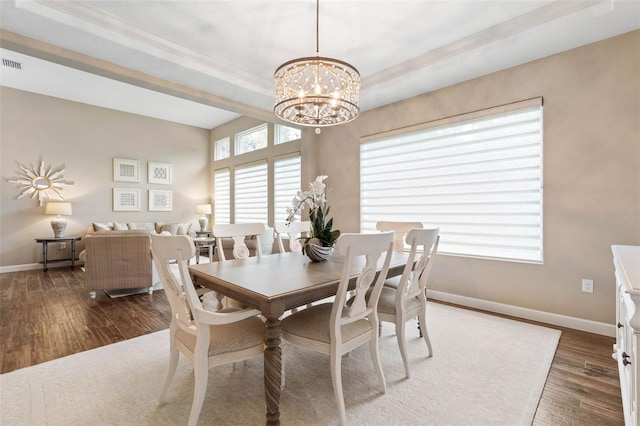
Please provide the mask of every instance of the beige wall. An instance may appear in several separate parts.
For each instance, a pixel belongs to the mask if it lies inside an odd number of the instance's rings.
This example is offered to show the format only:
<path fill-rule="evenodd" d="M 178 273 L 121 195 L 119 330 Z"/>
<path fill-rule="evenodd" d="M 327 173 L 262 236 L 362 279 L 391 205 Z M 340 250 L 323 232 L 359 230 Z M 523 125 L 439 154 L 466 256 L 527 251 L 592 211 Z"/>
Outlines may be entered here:
<path fill-rule="evenodd" d="M 433 270 L 431 288 L 443 292 L 612 324 L 615 316 L 615 290 L 610 244 L 640 245 L 640 30 L 624 35 L 529 63 L 364 113 L 355 121 L 347 125 L 323 129 L 318 154 L 319 173 L 329 175 L 328 183 L 333 189 L 329 199 L 337 229 L 355 232 L 359 231 L 359 140 L 364 136 L 512 102 L 540 96 L 544 99 L 544 265 L 538 265 L 447 256 L 440 256 Z M 594 279 L 594 294 L 581 293 L 581 278 Z"/>
<path fill-rule="evenodd" d="M 0 266 L 32 264 L 41 260 L 41 246 L 35 243 L 34 238 L 53 236 L 50 224 L 51 216 L 44 216 L 44 210 L 35 199 L 28 198 L 16 199 L 20 192 L 16 184 L 7 182 L 18 170 L 16 162 L 26 165 L 35 164 L 40 156 L 51 166 L 66 165 L 64 176 L 67 180 L 76 181 L 74 185 L 64 187 L 62 194 L 73 205 L 73 216 L 67 217 L 67 236 L 82 236 L 92 222 L 118 221 L 123 222 L 151 221 L 176 222 L 190 222 L 198 228 L 195 204 L 209 201 L 210 186 L 208 181 L 209 131 L 188 126 L 63 100 L 2 87 L 0 91 L 0 172 L 2 179 L 0 186 Z M 140 160 L 141 178 L 139 183 L 113 182 L 112 161 L 114 157 Z M 140 188 L 140 212 L 113 212 L 112 207 L 112 190 L 114 188 Z M 173 191 L 173 212 L 148 212 L 148 189 L 167 189 Z M 149 184 L 147 180 L 147 161 L 172 163 L 173 185 Z M 67 257 L 69 252 L 54 249 L 49 257 Z"/>

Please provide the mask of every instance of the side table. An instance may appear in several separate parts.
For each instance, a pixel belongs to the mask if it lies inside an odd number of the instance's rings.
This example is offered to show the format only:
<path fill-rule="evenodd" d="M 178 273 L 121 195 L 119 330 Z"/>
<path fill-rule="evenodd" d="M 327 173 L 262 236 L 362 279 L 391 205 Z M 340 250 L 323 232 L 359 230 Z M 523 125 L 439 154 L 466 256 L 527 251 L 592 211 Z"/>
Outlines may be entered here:
<path fill-rule="evenodd" d="M 196 263 L 199 264 L 200 256 L 200 250 L 203 248 L 207 248 L 208 250 L 209 261 L 212 262 L 213 260 L 213 256 L 215 244 L 215 238 L 207 237 L 197 237 L 192 239 L 194 243 L 195 247 L 195 251 Z"/>
<path fill-rule="evenodd" d="M 43 255 L 41 263 L 43 264 L 43 269 L 46 273 L 48 270 L 48 263 L 67 261 L 71 260 L 71 265 L 72 269 L 75 265 L 76 255 L 76 248 L 75 246 L 77 241 L 81 240 L 81 237 L 62 237 L 56 238 L 53 237 L 49 238 L 37 238 L 34 240 L 38 243 L 42 244 Z M 71 258 L 48 260 L 48 243 L 60 243 L 62 242 L 66 242 L 70 243 L 71 247 Z"/>
<path fill-rule="evenodd" d="M 199 237 L 210 237 L 211 235 L 211 231 L 195 231 L 196 236 Z"/>

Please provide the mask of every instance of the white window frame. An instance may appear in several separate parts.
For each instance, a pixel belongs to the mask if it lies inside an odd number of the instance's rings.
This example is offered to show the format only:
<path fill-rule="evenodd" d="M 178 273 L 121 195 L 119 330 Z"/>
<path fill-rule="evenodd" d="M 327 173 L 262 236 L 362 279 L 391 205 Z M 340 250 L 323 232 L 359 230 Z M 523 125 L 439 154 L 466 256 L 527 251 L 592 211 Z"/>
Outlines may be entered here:
<path fill-rule="evenodd" d="M 240 155 L 256 151 L 267 148 L 269 146 L 268 123 L 263 123 L 263 124 L 241 132 L 235 134 L 234 141 L 235 155 Z M 246 150 L 243 148 L 242 139 L 247 136 L 263 132 L 266 134 L 265 146 L 251 150 Z"/>
<path fill-rule="evenodd" d="M 275 132 L 274 140 L 274 144 L 276 145 L 286 143 L 291 141 L 298 140 L 301 138 L 301 130 L 296 128 L 291 127 L 282 125 L 280 124 L 276 124 L 274 134 Z M 285 129 L 297 131 L 297 137 L 291 139 L 287 139 L 282 137 L 282 134 L 281 129 Z"/>
<path fill-rule="evenodd" d="M 228 158 L 230 158 L 231 154 L 231 147 L 230 138 L 226 137 L 221 139 L 214 142 L 214 161 L 221 160 Z M 222 155 L 222 151 L 221 147 L 226 144 L 227 146 L 227 151 L 226 156 Z"/>
<path fill-rule="evenodd" d="M 361 232 L 375 231 L 375 221 L 421 221 L 425 227 L 438 226 L 440 231 L 439 253 L 455 255 L 534 263 L 543 263 L 543 247 L 542 98 L 529 100 L 364 138 L 361 142 L 360 174 L 361 212 Z M 507 125 L 508 120 L 521 120 L 520 124 Z"/>

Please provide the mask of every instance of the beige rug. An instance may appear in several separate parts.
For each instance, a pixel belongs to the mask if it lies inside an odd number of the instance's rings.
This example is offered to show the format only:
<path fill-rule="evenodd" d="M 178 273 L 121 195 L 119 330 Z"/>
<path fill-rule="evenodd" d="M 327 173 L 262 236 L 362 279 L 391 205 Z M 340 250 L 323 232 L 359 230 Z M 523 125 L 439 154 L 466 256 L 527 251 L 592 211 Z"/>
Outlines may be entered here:
<path fill-rule="evenodd" d="M 559 331 L 433 303 L 428 306 L 429 329 L 435 354 L 433 358 L 426 358 L 426 345 L 419 339 L 414 323 L 409 328 L 409 350 L 413 378 L 406 380 L 392 325 L 385 324 L 380 346 L 388 390 L 386 394 L 379 394 L 367 347 L 363 347 L 343 359 L 343 374 L 348 423 L 356 425 L 528 425 L 532 421 L 560 335 Z M 193 378 L 190 363 L 182 358 L 169 394 L 170 402 L 159 408 L 157 396 L 164 380 L 168 359 L 168 334 L 166 330 L 9 373 L 0 376 L 0 424 L 8 426 L 21 425 L 184 425 L 187 420 L 193 393 Z M 338 422 L 330 378 L 328 357 L 287 346 L 286 385 L 281 398 L 281 419 L 283 425 L 330 425 Z M 264 425 L 265 413 L 262 360 L 258 359 L 210 370 L 209 385 L 199 425 Z"/>

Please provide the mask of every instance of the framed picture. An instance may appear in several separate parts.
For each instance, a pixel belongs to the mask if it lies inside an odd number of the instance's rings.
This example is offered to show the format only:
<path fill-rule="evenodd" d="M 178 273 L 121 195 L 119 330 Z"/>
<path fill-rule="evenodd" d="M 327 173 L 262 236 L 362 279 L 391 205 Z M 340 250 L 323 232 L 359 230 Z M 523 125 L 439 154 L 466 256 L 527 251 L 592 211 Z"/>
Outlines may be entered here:
<path fill-rule="evenodd" d="M 167 163 L 148 162 L 148 182 L 156 184 L 172 184 L 172 169 L 171 164 Z"/>
<path fill-rule="evenodd" d="M 172 211 L 172 191 L 168 190 L 149 190 L 149 211 Z"/>
<path fill-rule="evenodd" d="M 139 167 L 139 161 L 130 159 L 113 158 L 113 180 L 123 182 L 140 182 Z"/>
<path fill-rule="evenodd" d="M 113 211 L 140 211 L 140 189 L 117 188 L 113 188 Z"/>

